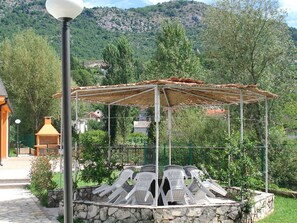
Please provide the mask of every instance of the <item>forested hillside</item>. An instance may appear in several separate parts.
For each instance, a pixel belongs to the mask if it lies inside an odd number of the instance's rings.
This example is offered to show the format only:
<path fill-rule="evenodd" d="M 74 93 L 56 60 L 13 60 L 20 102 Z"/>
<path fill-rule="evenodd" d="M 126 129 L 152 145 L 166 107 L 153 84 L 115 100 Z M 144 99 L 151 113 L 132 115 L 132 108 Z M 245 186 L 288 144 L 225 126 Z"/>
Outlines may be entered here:
<path fill-rule="evenodd" d="M 137 56 L 144 58 L 148 58 L 154 45 L 156 31 L 160 30 L 160 25 L 164 20 L 176 18 L 182 22 L 186 29 L 189 37 L 194 41 L 194 46 L 198 47 L 197 35 L 201 26 L 201 20 L 207 7 L 204 3 L 181 1 L 174 1 L 141 8 L 125 10 L 116 8 L 101 8 L 85 9 L 81 15 L 75 20 L 71 26 L 72 42 L 72 54 L 82 59 L 93 59 L 101 58 L 103 49 L 106 45 L 121 35 L 125 35 L 131 43 Z M 0 6 L 0 40 L 6 37 L 11 37 L 12 34 L 28 28 L 33 28 L 38 34 L 48 37 L 55 48 L 59 51 L 60 33 L 60 29 L 59 22 L 52 18 L 45 10 L 45 0 L 39 0 L 35 1 L 27 0 L 4 0 Z"/>

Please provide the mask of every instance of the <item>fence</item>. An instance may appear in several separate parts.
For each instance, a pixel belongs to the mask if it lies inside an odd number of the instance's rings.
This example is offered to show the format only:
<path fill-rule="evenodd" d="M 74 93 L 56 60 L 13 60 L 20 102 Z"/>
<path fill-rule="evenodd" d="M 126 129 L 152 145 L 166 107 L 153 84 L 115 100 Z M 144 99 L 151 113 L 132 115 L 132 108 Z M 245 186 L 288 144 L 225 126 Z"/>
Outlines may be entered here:
<path fill-rule="evenodd" d="M 191 144 L 181 146 L 172 146 L 172 154 L 171 159 L 173 164 L 185 166 L 186 165 L 195 165 L 197 166 L 202 165 L 216 169 L 227 169 L 228 165 L 228 154 L 224 151 L 226 147 L 207 147 L 195 146 Z M 116 147 L 112 147 L 111 152 L 111 156 L 113 160 L 122 165 L 136 165 L 155 164 L 155 145 L 150 145 L 144 144 L 143 146 L 135 145 L 136 146 L 126 145 L 120 145 Z M 250 150 L 248 155 L 255 161 L 256 168 L 261 172 L 264 178 L 265 172 L 265 150 L 264 146 L 255 146 L 251 152 Z M 159 148 L 159 165 L 164 166 L 169 164 L 169 152 L 168 148 L 166 144 L 165 144 Z M 209 171 L 213 174 L 216 172 Z"/>

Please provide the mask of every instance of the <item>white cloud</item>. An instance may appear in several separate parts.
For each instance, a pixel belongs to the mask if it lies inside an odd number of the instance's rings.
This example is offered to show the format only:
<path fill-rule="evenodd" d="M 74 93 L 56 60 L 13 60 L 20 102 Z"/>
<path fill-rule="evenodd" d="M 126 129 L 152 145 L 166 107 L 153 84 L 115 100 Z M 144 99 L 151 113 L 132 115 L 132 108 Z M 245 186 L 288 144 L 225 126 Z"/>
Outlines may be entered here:
<path fill-rule="evenodd" d="M 280 0 L 279 3 L 280 3 L 280 7 L 286 11 L 287 11 L 288 15 L 286 19 L 287 22 L 289 26 L 291 26 L 297 28 L 297 1 L 295 0 Z"/>
<path fill-rule="evenodd" d="M 297 12 L 297 1 L 293 0 L 280 0 L 279 3 L 280 1 L 280 6 L 281 8 L 286 10 L 288 12 Z"/>
<path fill-rule="evenodd" d="M 148 1 L 152 4 L 155 4 L 164 2 L 168 2 L 170 0 L 150 0 Z M 197 0 L 195 1 L 203 2 L 209 4 L 214 1 L 212 0 Z"/>
<path fill-rule="evenodd" d="M 170 0 L 149 0 L 150 3 L 155 4 L 164 2 L 168 2 Z"/>

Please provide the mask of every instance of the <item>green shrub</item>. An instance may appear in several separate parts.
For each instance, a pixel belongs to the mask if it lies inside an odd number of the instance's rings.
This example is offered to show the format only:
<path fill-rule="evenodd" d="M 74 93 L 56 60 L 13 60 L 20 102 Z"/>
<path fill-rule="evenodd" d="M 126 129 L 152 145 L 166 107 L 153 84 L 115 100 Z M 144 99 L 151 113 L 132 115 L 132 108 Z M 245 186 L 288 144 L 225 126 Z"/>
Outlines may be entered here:
<path fill-rule="evenodd" d="M 128 135 L 127 142 L 126 144 L 133 145 L 138 145 L 143 146 L 148 140 L 148 138 L 146 134 L 138 132 L 133 132 L 135 133 L 131 133 Z"/>
<path fill-rule="evenodd" d="M 45 156 L 38 156 L 31 161 L 31 166 L 29 174 L 30 182 L 31 180 L 30 189 L 35 196 L 39 199 L 42 205 L 47 206 L 47 196 L 48 190 L 54 189 L 57 185 L 53 180 L 53 173 L 51 164 L 49 158 Z"/>
<path fill-rule="evenodd" d="M 112 172 L 112 165 L 107 161 L 108 153 L 108 140 L 107 133 L 103 131 L 99 130 L 92 130 L 87 132 L 80 135 L 79 138 L 81 146 L 82 146 L 79 157 L 79 163 L 84 167 L 81 172 L 81 180 L 88 182 L 96 182 L 100 184 L 102 181 L 109 180 Z"/>

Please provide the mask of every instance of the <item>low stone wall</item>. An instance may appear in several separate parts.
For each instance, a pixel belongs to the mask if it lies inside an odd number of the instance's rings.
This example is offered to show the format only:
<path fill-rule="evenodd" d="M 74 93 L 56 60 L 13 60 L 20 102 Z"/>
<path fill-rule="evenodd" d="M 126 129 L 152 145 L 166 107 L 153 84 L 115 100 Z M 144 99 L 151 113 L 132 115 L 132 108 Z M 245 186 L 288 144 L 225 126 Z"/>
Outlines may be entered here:
<path fill-rule="evenodd" d="M 49 190 L 48 193 L 48 207 L 59 207 L 59 203 L 63 200 L 63 190 L 61 189 L 57 189 L 55 190 Z"/>
<path fill-rule="evenodd" d="M 250 214 L 245 217 L 248 219 L 248 222 L 253 222 L 258 221 L 264 218 L 270 214 L 274 211 L 274 194 L 256 191 L 256 197 L 255 195 L 254 200 L 255 204 L 253 206 Z"/>
<path fill-rule="evenodd" d="M 92 201 L 96 202 L 105 201 L 97 195 L 92 194 L 92 191 L 97 188 L 99 187 L 97 186 L 92 186 L 88 187 L 84 187 L 78 188 L 74 190 L 74 200 Z M 49 190 L 48 193 L 48 207 L 59 207 L 59 203 L 63 200 L 63 189 L 58 189 L 54 190 Z"/>
<path fill-rule="evenodd" d="M 99 223 L 106 222 L 111 223 L 115 222 L 136 223 L 156 223 L 177 222 L 181 223 L 188 222 L 220 222 L 224 223 L 241 222 L 241 209 L 240 204 L 216 205 L 209 205 L 167 206 L 160 207 L 138 206 L 126 205 L 128 206 L 121 206 L 109 205 L 91 202 L 76 201 L 74 204 L 74 218 L 78 218 L 90 222 Z"/>
<path fill-rule="evenodd" d="M 79 188 L 76 192 L 76 199 L 73 203 L 74 213 L 74 218 L 79 218 L 88 222 L 101 223 L 105 222 L 108 223 L 118 222 L 133 223 L 147 223 L 152 222 L 159 223 L 176 222 L 180 223 L 193 222 L 216 222 L 220 223 L 245 222 L 255 222 L 263 218 L 273 212 L 274 208 L 274 195 L 272 194 L 256 191 L 254 199 L 255 203 L 250 213 L 246 215 L 243 211 L 243 204 L 239 202 L 202 205 L 185 205 L 163 206 L 156 207 L 135 205 L 113 205 L 104 203 L 105 198 L 101 198 L 91 193 L 96 187 L 87 187 L 83 188 Z M 234 194 L 238 193 L 238 188 L 228 188 L 228 194 Z M 63 214 L 63 204 L 61 201 L 60 206 L 60 214 Z"/>

